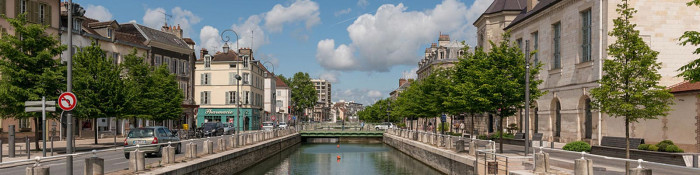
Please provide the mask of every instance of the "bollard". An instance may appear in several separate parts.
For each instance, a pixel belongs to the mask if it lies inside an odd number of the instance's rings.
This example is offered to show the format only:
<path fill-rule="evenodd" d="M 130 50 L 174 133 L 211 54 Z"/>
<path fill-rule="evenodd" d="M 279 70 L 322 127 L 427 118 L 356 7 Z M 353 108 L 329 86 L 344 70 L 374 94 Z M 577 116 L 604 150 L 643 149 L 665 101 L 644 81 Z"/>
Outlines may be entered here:
<path fill-rule="evenodd" d="M 692 164 L 694 168 L 698 168 L 698 154 L 694 154 L 692 155 L 692 159 L 693 163 Z M 2 162 L 2 160 L 0 156 L 0 162 Z M 1 155 L 1 151 L 0 154 Z"/>
<path fill-rule="evenodd" d="M 593 166 L 592 159 L 576 159 L 575 161 L 575 165 L 574 174 L 577 175 L 593 175 Z"/>
<path fill-rule="evenodd" d="M 3 148 L 2 144 L 2 141 L 0 138 L 0 163 L 2 163 L 2 156 L 3 154 L 2 149 L 3 151 L 2 146 Z"/>
<path fill-rule="evenodd" d="M 464 151 L 464 140 L 458 140 L 457 139 L 456 144 L 454 148 L 454 151 L 459 153 L 460 152 Z"/>
<path fill-rule="evenodd" d="M 414 131 L 412 131 L 412 139 L 418 141 L 419 137 L 418 133 Z"/>
<path fill-rule="evenodd" d="M 223 138 L 219 138 L 217 143 L 218 147 L 218 151 L 222 152 L 226 150 L 226 143 Z"/>
<path fill-rule="evenodd" d="M 49 167 L 47 166 L 34 166 L 36 167 L 29 166 L 31 167 L 26 167 L 26 175 L 49 175 Z"/>
<path fill-rule="evenodd" d="M 549 159 L 549 154 L 547 153 L 536 153 L 535 156 L 535 173 L 539 173 L 550 172 Z"/>
<path fill-rule="evenodd" d="M 27 159 L 31 159 L 30 151 L 31 149 L 30 150 L 30 145 L 28 136 L 25 136 L 26 144 L 25 150 L 26 150 L 27 155 Z"/>
<path fill-rule="evenodd" d="M 193 159 L 197 158 L 198 153 L 197 152 L 197 145 L 196 143 L 190 142 L 187 147 L 188 147 L 186 155 L 186 158 Z"/>
<path fill-rule="evenodd" d="M 629 175 L 652 175 L 652 171 L 651 169 L 643 168 L 633 168 L 629 170 Z"/>
<path fill-rule="evenodd" d="M 477 142 L 472 139 L 469 144 L 469 154 L 472 156 L 476 156 L 477 148 Z"/>
<path fill-rule="evenodd" d="M 145 170 L 145 159 L 144 152 L 137 149 L 134 151 L 132 151 L 128 154 L 130 154 L 129 165 L 129 170 L 135 172 L 141 171 Z"/>
<path fill-rule="evenodd" d="M 104 175 L 104 159 L 96 157 L 89 157 L 91 158 L 86 158 L 85 161 L 84 171 L 83 171 L 85 175 Z"/>
<path fill-rule="evenodd" d="M 169 145 L 170 146 L 164 147 L 160 150 L 162 151 L 161 156 L 162 154 L 161 160 L 162 158 L 161 162 L 164 164 L 170 164 L 175 163 L 175 152 L 176 148 Z"/>
<path fill-rule="evenodd" d="M 205 154 L 213 154 L 214 151 L 213 142 L 214 141 L 206 140 L 204 145 L 203 144 Z"/>
<path fill-rule="evenodd" d="M 8 145 L 8 153 L 10 158 L 14 158 L 15 156 L 15 126 L 13 125 L 9 125 Z"/>

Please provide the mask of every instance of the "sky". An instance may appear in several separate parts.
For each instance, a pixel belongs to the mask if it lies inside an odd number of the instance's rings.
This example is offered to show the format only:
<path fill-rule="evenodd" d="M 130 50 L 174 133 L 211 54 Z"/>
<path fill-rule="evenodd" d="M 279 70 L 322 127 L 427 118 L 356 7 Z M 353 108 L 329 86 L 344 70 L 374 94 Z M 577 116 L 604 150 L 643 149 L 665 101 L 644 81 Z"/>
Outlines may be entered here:
<path fill-rule="evenodd" d="M 228 44 L 233 48 L 237 46 L 253 49 L 255 59 L 271 62 L 265 66 L 276 74 L 281 74 L 288 77 L 297 72 L 308 72 L 311 77 L 329 80 L 333 83 L 332 101 L 353 101 L 368 105 L 382 98 L 388 97 L 390 92 L 396 89 L 400 78 L 416 78 L 417 62 L 423 58 L 423 50 L 437 40 L 439 34 L 449 34 L 452 41 L 464 41 L 473 47 L 476 43 L 476 30 L 473 23 L 494 0 L 413 0 L 409 1 L 391 0 L 283 0 L 279 1 L 251 0 L 151 0 L 147 1 L 135 0 L 72 0 L 86 9 L 86 16 L 102 21 L 115 20 L 120 23 L 134 22 L 158 29 L 166 22 L 170 25 L 180 25 L 184 32 L 184 36 L 191 38 L 196 42 L 196 54 L 202 48 L 212 51 L 221 51 L 223 43 L 220 32 L 232 28 L 239 36 L 238 40 L 230 31 L 224 34 L 230 38 Z"/>

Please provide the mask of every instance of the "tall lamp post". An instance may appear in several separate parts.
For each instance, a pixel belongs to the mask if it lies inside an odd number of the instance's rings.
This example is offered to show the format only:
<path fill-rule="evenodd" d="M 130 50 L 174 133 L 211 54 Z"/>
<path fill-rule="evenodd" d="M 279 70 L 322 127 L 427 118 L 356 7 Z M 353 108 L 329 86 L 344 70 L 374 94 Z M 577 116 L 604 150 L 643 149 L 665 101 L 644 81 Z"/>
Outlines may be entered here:
<path fill-rule="evenodd" d="M 525 135 L 525 144 L 524 148 L 525 156 L 527 156 L 529 151 L 530 142 L 529 133 L 529 115 L 530 101 L 529 97 L 530 93 L 529 86 L 529 80 L 530 72 L 529 74 L 530 65 L 529 58 L 530 60 L 529 47 L 529 40 L 526 40 L 525 43 L 525 56 L 526 60 L 525 65 L 525 72 L 526 70 L 525 77 Z"/>
<path fill-rule="evenodd" d="M 240 75 L 240 66 L 236 65 L 237 70 L 237 74 L 235 76 L 237 83 L 236 85 L 237 89 L 236 93 L 234 95 L 236 96 L 237 112 L 236 126 L 238 126 L 238 131 L 242 131 L 241 128 L 242 127 L 238 124 L 242 123 L 239 120 L 241 119 L 240 110 L 241 105 L 240 100 L 240 82 L 242 78 Z M 225 29 L 220 35 L 221 39 L 225 43 L 223 47 L 223 53 L 227 55 L 230 50 L 228 43 L 229 39 L 230 41 L 230 37 L 224 33 L 228 32 L 231 32 L 236 35 L 236 45 L 237 45 L 236 49 L 238 49 L 238 43 L 239 35 L 234 30 L 230 29 Z M 241 61 L 237 61 L 236 63 L 231 63 L 233 64 L 237 64 Z"/>

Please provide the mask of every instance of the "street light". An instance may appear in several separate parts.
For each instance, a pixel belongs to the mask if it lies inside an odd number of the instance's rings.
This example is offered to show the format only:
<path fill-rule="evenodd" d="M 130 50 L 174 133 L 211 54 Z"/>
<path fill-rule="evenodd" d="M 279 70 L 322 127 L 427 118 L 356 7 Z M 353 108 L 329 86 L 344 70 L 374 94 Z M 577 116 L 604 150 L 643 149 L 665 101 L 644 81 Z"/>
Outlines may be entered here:
<path fill-rule="evenodd" d="M 237 81 L 236 87 L 237 85 L 237 90 L 235 94 L 236 98 L 237 108 L 237 117 L 236 124 L 239 129 L 237 130 L 241 131 L 241 126 L 237 124 L 241 123 L 239 121 L 241 117 L 240 112 L 241 103 L 240 102 L 240 82 L 242 78 L 240 75 L 240 66 L 236 65 L 237 71 L 237 75 L 236 73 L 235 77 Z M 231 32 L 236 35 L 236 44 L 237 44 L 235 49 L 239 49 L 238 45 L 239 35 L 234 30 L 230 29 L 225 29 L 227 30 L 222 31 L 220 35 L 221 38 L 224 43 L 223 50 L 224 54 L 228 54 L 230 50 L 228 43 L 229 40 L 230 42 L 230 37 L 224 33 L 228 32 Z M 230 63 L 233 64 L 239 64 L 237 63 Z"/>

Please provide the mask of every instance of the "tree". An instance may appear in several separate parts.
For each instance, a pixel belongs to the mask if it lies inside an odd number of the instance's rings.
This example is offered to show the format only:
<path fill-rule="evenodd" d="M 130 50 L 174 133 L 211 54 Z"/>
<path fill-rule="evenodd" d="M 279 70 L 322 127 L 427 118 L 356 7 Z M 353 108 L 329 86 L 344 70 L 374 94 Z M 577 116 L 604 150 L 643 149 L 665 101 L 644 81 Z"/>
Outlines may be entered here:
<path fill-rule="evenodd" d="M 290 85 L 291 83 L 290 79 L 285 77 L 284 75 L 280 74 L 276 76 L 278 77 L 278 78 L 282 80 L 285 84 Z"/>
<path fill-rule="evenodd" d="M 179 89 L 179 85 L 176 79 L 176 75 L 169 72 L 169 70 L 166 65 L 162 65 L 155 68 L 153 73 L 152 80 L 154 87 L 149 89 L 154 91 L 151 93 L 156 96 L 152 97 L 157 100 L 157 108 L 150 110 L 150 116 L 153 117 L 149 120 L 162 121 L 167 120 L 178 119 L 181 115 L 183 111 L 182 107 L 182 103 L 184 95 L 182 90 Z"/>
<path fill-rule="evenodd" d="M 56 58 L 67 47 L 62 45 L 55 35 L 50 35 L 45 32 L 48 26 L 27 23 L 25 14 L 21 14 L 15 18 L 8 18 L 2 14 L 2 16 L 10 25 L 15 31 L 14 36 L 4 32 L 0 38 L 0 76 L 0 97 L 0 117 L 5 118 L 13 118 L 17 120 L 27 119 L 33 116 L 35 127 L 35 147 L 39 148 L 38 144 L 40 127 L 39 124 L 40 113 L 24 113 L 24 101 L 30 101 L 41 100 L 41 96 L 46 96 L 48 100 L 56 100 L 61 91 L 66 87 L 64 74 L 65 68 Z"/>
<path fill-rule="evenodd" d="M 639 31 L 634 29 L 636 25 L 631 23 L 630 20 L 637 11 L 633 8 L 629 7 L 627 0 L 623 0 L 623 3 L 617 5 L 617 12 L 621 15 L 613 20 L 614 24 L 614 29 L 607 34 L 616 38 L 616 42 L 608 46 L 608 53 L 614 59 L 605 59 L 603 66 L 603 70 L 606 74 L 599 80 L 600 86 L 591 90 L 593 101 L 592 107 L 597 109 L 613 117 L 623 117 L 625 124 L 626 150 L 626 158 L 629 158 L 629 122 L 636 122 L 640 119 L 656 119 L 656 116 L 666 116 L 672 103 L 673 95 L 664 87 L 657 84 L 661 77 L 657 70 L 660 68 L 660 63 L 656 62 L 658 53 L 650 48 L 639 35 Z M 626 163 L 626 169 L 629 169 L 629 163 Z"/>
<path fill-rule="evenodd" d="M 700 59 L 696 59 L 678 70 L 683 72 L 678 76 L 682 76 L 685 79 L 694 82 L 700 81 Z M 700 45 L 700 32 L 696 31 L 686 31 L 678 40 L 682 42 L 679 44 L 684 46 L 688 44 L 695 46 Z M 695 5 L 700 7 L 700 0 L 694 0 L 687 3 L 688 7 L 689 6 Z M 700 46 L 692 53 L 696 54 L 700 54 Z"/>
<path fill-rule="evenodd" d="M 291 89 L 292 95 L 292 100 L 294 111 L 297 111 L 297 114 L 302 114 L 304 109 L 313 108 L 317 102 L 318 98 L 316 91 L 310 77 L 308 73 L 302 72 L 296 72 L 292 78 L 289 85 Z"/>
<path fill-rule="evenodd" d="M 455 66 L 455 71 L 453 77 L 453 85 L 449 87 L 451 88 L 449 97 L 445 102 L 446 107 L 454 114 L 463 113 L 467 113 L 471 116 L 472 120 L 471 130 L 470 133 L 473 134 L 474 128 L 474 121 L 475 114 L 480 113 L 487 112 L 486 106 L 490 105 L 488 100 L 482 94 L 478 92 L 477 84 L 480 72 L 479 67 L 476 67 L 478 62 L 486 58 L 489 55 L 480 48 L 475 49 L 473 54 L 470 53 L 467 45 L 463 49 L 465 54 L 463 56 Z"/>
<path fill-rule="evenodd" d="M 144 90 L 149 88 L 151 72 L 151 68 L 145 61 L 143 57 L 138 57 L 135 49 L 129 54 L 124 56 L 124 60 L 121 65 L 124 69 L 126 75 L 124 79 L 125 91 L 126 95 L 125 96 L 127 104 L 124 110 L 123 117 L 127 117 L 132 118 L 131 122 L 135 122 L 135 118 L 149 118 L 149 110 L 155 105 L 148 100 L 147 96 L 148 92 Z"/>
<path fill-rule="evenodd" d="M 102 118 L 118 116 L 122 113 L 125 106 L 125 86 L 120 76 L 122 67 L 112 62 L 111 59 L 106 57 L 104 53 L 94 41 L 92 45 L 84 48 L 74 56 L 74 60 L 75 66 L 73 67 L 74 73 L 74 93 L 80 97 L 80 107 L 75 109 L 74 112 L 76 117 L 87 119 L 94 119 L 94 124 L 97 125 L 97 118 Z M 94 141 L 97 145 L 97 136 Z"/>
<path fill-rule="evenodd" d="M 490 42 L 492 49 L 486 57 L 480 58 L 475 57 L 471 63 L 471 71 L 475 71 L 474 76 L 470 81 L 475 84 L 471 87 L 470 93 L 479 93 L 480 102 L 489 105 L 482 108 L 485 111 L 495 114 L 499 117 L 498 131 L 502 132 L 504 127 L 504 119 L 515 114 L 525 103 L 525 83 L 526 67 L 524 63 L 530 64 L 530 96 L 533 101 L 545 93 L 541 91 L 536 87 L 543 82 L 534 78 L 539 72 L 541 65 L 533 65 L 533 62 L 526 61 L 524 55 L 517 45 L 509 42 L 510 36 L 509 32 L 505 32 L 501 42 L 497 44 Z M 501 136 L 500 148 L 499 152 L 503 153 L 503 142 Z M 484 56 L 479 53 L 474 55 Z"/>

